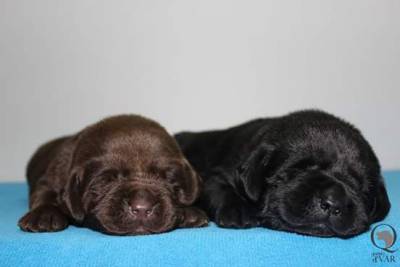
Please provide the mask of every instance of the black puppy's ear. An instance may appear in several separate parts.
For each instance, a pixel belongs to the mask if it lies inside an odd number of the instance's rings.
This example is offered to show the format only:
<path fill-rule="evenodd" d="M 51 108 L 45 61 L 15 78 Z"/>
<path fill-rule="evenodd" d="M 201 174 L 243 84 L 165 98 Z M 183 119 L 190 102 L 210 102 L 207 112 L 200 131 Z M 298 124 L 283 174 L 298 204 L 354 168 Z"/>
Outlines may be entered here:
<path fill-rule="evenodd" d="M 383 181 L 380 181 L 377 189 L 375 197 L 374 195 L 374 200 L 373 207 L 370 214 L 370 219 L 371 223 L 383 220 L 388 213 L 390 209 L 391 205 L 388 198 L 387 192 L 384 185 Z"/>
<path fill-rule="evenodd" d="M 247 159 L 240 165 L 238 170 L 241 181 L 245 192 L 250 199 L 254 202 L 258 200 L 262 192 L 265 187 L 265 182 L 264 171 L 266 166 L 271 158 L 275 148 L 274 146 L 266 144 L 261 144 L 257 149 L 253 151 Z"/>
<path fill-rule="evenodd" d="M 201 178 L 186 159 L 180 160 L 174 160 L 168 163 L 167 164 L 164 169 L 166 179 L 172 184 L 175 189 L 177 194 L 177 198 L 180 203 L 184 205 L 191 205 L 197 198 L 199 196 L 201 184 Z"/>

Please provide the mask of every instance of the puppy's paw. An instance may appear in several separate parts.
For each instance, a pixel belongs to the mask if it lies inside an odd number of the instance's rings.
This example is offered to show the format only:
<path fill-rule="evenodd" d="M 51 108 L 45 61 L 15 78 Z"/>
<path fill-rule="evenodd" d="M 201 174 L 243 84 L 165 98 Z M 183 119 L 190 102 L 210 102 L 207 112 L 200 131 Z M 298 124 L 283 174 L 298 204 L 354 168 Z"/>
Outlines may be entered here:
<path fill-rule="evenodd" d="M 45 206 L 40 206 L 32 210 L 27 213 L 19 220 L 18 224 L 20 228 L 24 231 L 31 232 L 51 232 L 60 231 L 64 229 L 68 226 L 68 220 L 66 216 L 54 206 L 47 205 Z"/>
<path fill-rule="evenodd" d="M 188 207 L 184 209 L 183 216 L 183 220 L 180 225 L 180 227 L 202 227 L 207 226 L 209 221 L 208 217 L 205 212 L 197 208 L 193 207 Z"/>
<path fill-rule="evenodd" d="M 225 206 L 221 207 L 216 213 L 215 217 L 215 221 L 218 226 L 226 228 L 248 228 L 255 227 L 259 226 L 259 222 L 254 214 L 253 208 L 245 204 L 239 203 L 235 205 Z"/>

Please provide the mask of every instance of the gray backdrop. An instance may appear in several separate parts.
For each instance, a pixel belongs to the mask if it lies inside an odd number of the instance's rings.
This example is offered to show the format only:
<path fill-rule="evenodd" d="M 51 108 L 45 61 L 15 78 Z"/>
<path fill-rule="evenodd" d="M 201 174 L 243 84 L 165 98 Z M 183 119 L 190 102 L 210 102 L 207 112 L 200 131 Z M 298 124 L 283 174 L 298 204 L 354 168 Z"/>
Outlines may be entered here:
<path fill-rule="evenodd" d="M 400 0 L 273 1 L 183 0 L 137 1 L 45 0 L 0 0 L 0 180 L 23 180 L 26 161 L 37 146 L 50 138 L 77 131 L 86 125 L 110 114 L 125 113 L 138 113 L 157 119 L 171 132 L 186 129 L 198 130 L 229 126 L 255 117 L 279 115 L 299 108 L 318 107 L 344 117 L 359 127 L 375 149 L 385 169 L 400 168 L 399 116 L 400 76 Z"/>

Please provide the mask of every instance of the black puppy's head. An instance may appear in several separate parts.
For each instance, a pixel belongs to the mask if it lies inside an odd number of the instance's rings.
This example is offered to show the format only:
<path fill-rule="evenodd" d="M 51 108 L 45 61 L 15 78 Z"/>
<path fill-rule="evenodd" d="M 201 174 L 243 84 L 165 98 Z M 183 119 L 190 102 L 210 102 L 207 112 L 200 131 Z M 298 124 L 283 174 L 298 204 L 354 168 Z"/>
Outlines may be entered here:
<path fill-rule="evenodd" d="M 150 166 L 145 172 L 136 172 L 126 168 L 116 167 L 112 164 L 93 161 L 86 165 L 83 171 L 74 174 L 75 176 L 71 181 L 65 194 L 65 199 L 74 218 L 85 226 L 108 234 L 119 235 L 133 235 L 159 233 L 169 231 L 176 227 L 181 215 L 179 207 L 192 203 L 198 194 L 198 176 L 185 161 L 177 160 L 161 166 L 160 164 Z"/>
<path fill-rule="evenodd" d="M 269 205 L 264 212 L 272 212 L 276 217 L 279 222 L 278 224 L 283 230 L 292 231 L 304 234 L 320 236 L 332 236 L 349 237 L 368 230 L 370 220 L 369 215 L 369 207 L 366 203 L 360 191 L 355 187 L 344 182 L 349 178 L 340 179 L 322 171 L 314 170 L 312 171 L 292 171 L 285 177 L 281 176 L 282 180 L 278 181 L 265 197 L 265 200 Z"/>
<path fill-rule="evenodd" d="M 276 229 L 309 235 L 329 237 L 334 236 L 345 238 L 353 236 L 368 230 L 370 224 L 383 218 L 387 213 L 390 207 L 386 191 L 379 173 L 357 174 L 353 171 L 348 171 L 343 168 L 322 167 L 310 160 L 295 162 L 290 165 L 282 167 L 271 175 L 264 166 L 266 161 L 271 160 L 268 149 L 254 154 L 251 164 L 247 165 L 255 166 L 249 174 L 254 178 L 250 180 L 244 179 L 244 187 L 250 199 L 257 200 L 259 207 L 258 215 L 261 225 Z"/>

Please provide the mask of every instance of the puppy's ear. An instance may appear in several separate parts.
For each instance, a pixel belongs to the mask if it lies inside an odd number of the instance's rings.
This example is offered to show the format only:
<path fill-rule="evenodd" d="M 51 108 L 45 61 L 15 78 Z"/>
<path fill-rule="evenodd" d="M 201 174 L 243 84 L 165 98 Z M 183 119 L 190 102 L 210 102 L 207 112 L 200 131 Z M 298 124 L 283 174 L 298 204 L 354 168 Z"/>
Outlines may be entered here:
<path fill-rule="evenodd" d="M 389 201 L 387 193 L 384 185 L 382 180 L 379 182 L 378 187 L 376 193 L 373 199 L 374 202 L 371 211 L 370 215 L 370 219 L 371 223 L 375 222 L 380 221 L 385 218 L 390 209 L 391 205 Z"/>
<path fill-rule="evenodd" d="M 197 198 L 199 196 L 201 184 L 201 178 L 186 159 L 182 159 L 180 160 L 176 160 L 170 161 L 164 169 L 164 173 L 166 178 L 173 186 L 177 195 L 177 199 L 181 204 L 186 205 L 191 205 Z"/>
<path fill-rule="evenodd" d="M 70 177 L 67 183 L 63 196 L 64 203 L 65 203 L 73 218 L 78 222 L 82 222 L 85 216 L 85 195 L 87 184 L 94 181 L 88 178 L 93 176 L 101 170 L 102 165 L 100 161 L 93 160 L 77 166 L 72 169 L 70 173 Z"/>
<path fill-rule="evenodd" d="M 77 167 L 72 170 L 64 192 L 62 196 L 63 200 L 72 216 L 77 222 L 82 222 L 84 218 L 84 214 L 82 202 L 83 190 L 83 186 L 84 168 Z"/>
<path fill-rule="evenodd" d="M 254 202 L 258 200 L 262 193 L 265 188 L 265 181 L 264 172 L 265 168 L 270 160 L 273 153 L 275 149 L 273 145 L 262 144 L 253 151 L 250 155 L 239 167 L 238 172 L 245 192 L 248 197 Z"/>

